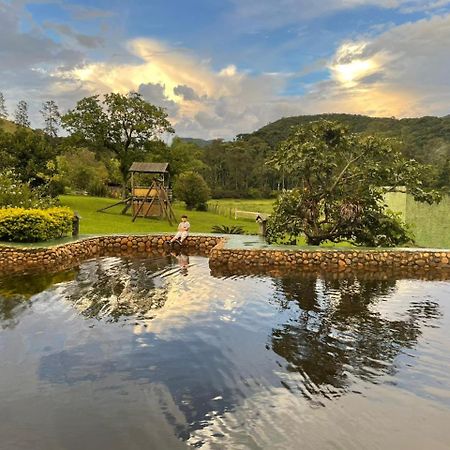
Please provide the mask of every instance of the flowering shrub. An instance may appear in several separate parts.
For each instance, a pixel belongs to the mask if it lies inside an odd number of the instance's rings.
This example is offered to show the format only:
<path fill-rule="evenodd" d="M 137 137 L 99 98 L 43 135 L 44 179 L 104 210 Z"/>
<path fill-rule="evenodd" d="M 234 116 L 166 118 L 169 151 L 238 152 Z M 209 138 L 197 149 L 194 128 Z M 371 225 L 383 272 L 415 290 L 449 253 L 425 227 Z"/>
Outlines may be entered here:
<path fill-rule="evenodd" d="M 6 241 L 29 242 L 44 241 L 61 237 L 70 233 L 72 226 L 73 213 L 69 208 L 63 207 L 56 207 L 47 209 L 2 208 L 0 208 L 0 240 Z"/>
<path fill-rule="evenodd" d="M 20 181 L 19 176 L 11 170 L 6 170 L 0 173 L 0 208 L 22 207 L 23 208 L 47 208 L 57 204 L 57 199 L 52 198 L 45 194 L 45 189 L 41 188 L 31 188 L 28 183 Z"/>

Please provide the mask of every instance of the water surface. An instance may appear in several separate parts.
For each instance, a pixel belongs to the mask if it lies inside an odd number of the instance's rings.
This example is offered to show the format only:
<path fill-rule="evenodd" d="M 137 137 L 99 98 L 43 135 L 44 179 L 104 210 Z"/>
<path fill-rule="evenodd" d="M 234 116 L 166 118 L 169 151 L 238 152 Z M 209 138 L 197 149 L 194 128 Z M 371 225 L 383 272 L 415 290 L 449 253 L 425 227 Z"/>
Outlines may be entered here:
<path fill-rule="evenodd" d="M 173 449 L 194 447 L 220 449 L 449 449 L 450 434 L 450 282 L 411 280 L 366 280 L 352 276 L 337 280 L 315 274 L 290 274 L 283 277 L 248 276 L 212 277 L 206 257 L 129 259 L 112 257 L 87 261 L 78 268 L 53 275 L 31 275 L 0 278 L 0 449 Z"/>

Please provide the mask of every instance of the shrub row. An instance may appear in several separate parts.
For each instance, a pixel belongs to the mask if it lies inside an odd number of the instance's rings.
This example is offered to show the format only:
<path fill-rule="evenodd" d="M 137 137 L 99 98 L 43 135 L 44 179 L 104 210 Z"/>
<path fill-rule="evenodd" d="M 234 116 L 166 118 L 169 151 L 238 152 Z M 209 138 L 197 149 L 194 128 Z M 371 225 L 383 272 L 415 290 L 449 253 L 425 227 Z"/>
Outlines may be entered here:
<path fill-rule="evenodd" d="M 53 207 L 55 208 L 43 209 L 6 208 L 0 210 L 0 240 L 6 241 L 27 242 L 45 241 L 51 239 L 59 238 L 70 233 L 72 228 L 72 223 L 73 213 L 69 208 L 63 207 Z"/>

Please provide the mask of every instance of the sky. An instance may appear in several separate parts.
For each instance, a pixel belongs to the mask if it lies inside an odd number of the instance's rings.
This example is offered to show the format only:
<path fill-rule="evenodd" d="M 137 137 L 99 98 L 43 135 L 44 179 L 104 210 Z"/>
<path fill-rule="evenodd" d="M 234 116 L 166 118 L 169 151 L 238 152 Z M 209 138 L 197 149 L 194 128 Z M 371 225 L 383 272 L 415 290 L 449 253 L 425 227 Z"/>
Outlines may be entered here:
<path fill-rule="evenodd" d="M 238 134 L 253 131 L 275 120 L 293 115 L 339 112 L 385 117 L 417 117 L 427 115 L 443 116 L 450 113 L 450 0 L 122 0 L 0 0 L 0 90 L 3 94 L 11 118 L 19 100 L 28 101 L 32 126 L 43 127 L 39 111 L 44 100 L 55 100 L 63 113 L 75 106 L 77 101 L 86 96 L 111 92 L 140 92 L 147 101 L 166 108 L 177 135 L 187 137 L 231 139 Z"/>

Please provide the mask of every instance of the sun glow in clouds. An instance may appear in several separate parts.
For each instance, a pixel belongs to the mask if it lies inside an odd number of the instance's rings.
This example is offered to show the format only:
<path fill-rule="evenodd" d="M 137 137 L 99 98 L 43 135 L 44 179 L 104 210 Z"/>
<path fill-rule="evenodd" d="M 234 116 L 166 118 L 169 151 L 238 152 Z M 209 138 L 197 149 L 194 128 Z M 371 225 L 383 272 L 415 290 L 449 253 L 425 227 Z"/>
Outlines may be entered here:
<path fill-rule="evenodd" d="M 376 62 L 375 58 L 364 58 L 363 55 L 367 44 L 363 42 L 364 43 L 344 43 L 338 50 L 334 61 L 329 67 L 334 78 L 346 87 L 353 87 L 357 85 L 357 81 L 376 72 L 380 69 L 380 64 Z"/>

